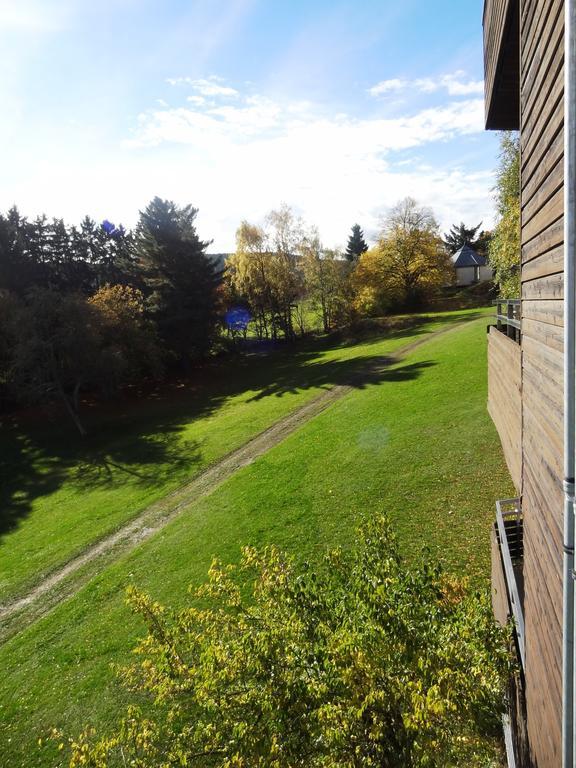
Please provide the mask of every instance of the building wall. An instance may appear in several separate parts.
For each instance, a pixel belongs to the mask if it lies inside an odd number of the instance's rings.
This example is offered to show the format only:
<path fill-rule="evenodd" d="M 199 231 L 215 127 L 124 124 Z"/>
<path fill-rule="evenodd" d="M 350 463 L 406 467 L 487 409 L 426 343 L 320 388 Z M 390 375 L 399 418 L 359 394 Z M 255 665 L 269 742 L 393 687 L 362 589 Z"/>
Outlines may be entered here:
<path fill-rule="evenodd" d="M 520 0 L 521 196 L 522 226 L 522 472 L 522 493 L 524 520 L 524 559 L 526 644 L 526 695 L 527 725 L 534 764 L 543 768 L 553 768 L 561 764 L 562 570 L 563 458 L 563 282 L 563 0 Z"/>
<path fill-rule="evenodd" d="M 479 268 L 479 278 L 475 279 L 475 267 L 460 267 L 455 270 L 456 274 L 456 284 L 464 286 L 471 285 L 477 282 L 491 279 L 492 275 L 492 268 L 485 266 Z"/>

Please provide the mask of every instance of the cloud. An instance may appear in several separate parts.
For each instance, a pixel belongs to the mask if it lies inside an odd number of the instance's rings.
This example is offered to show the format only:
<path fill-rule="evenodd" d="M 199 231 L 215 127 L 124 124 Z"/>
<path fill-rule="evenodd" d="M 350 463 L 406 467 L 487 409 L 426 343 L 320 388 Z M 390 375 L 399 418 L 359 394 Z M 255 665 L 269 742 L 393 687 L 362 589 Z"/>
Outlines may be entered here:
<path fill-rule="evenodd" d="M 220 85 L 221 79 L 215 76 L 205 79 L 193 79 L 189 77 L 168 78 L 167 81 L 170 85 L 187 85 L 203 97 L 234 97 L 238 96 L 238 91 L 228 86 Z"/>
<path fill-rule="evenodd" d="M 432 93 L 444 90 L 451 96 L 480 95 L 484 92 L 484 81 L 464 80 L 466 73 L 459 69 L 458 71 L 435 78 L 419 78 L 415 79 L 395 78 L 381 81 L 367 90 L 369 94 L 376 97 L 385 95 L 392 92 L 417 91 L 423 93 Z"/>
<path fill-rule="evenodd" d="M 368 231 L 377 229 L 381 209 L 410 194 L 425 204 L 432 205 L 445 228 L 454 220 L 483 219 L 487 226 L 492 217 L 490 191 L 494 179 L 490 171 L 468 174 L 448 159 L 440 168 L 433 159 L 432 146 L 483 134 L 483 99 L 457 99 L 396 118 L 359 118 L 340 112 L 329 113 L 324 106 L 305 101 L 284 101 L 257 94 L 239 95 L 233 103 L 201 102 L 194 97 L 184 106 L 151 110 L 141 114 L 133 136 L 124 144 L 139 167 L 154 166 L 156 190 L 163 189 L 165 195 L 199 206 L 207 226 L 204 237 L 215 237 L 217 250 L 233 248 L 233 231 L 242 218 L 257 220 L 282 199 L 295 206 L 306 219 L 318 225 L 328 245 L 340 244 L 348 234 L 341 229 L 350 220 L 361 220 Z M 425 161 L 408 162 L 403 152 L 414 150 L 426 154 Z M 162 165 L 155 163 L 162 147 Z M 150 176 L 145 185 L 153 192 Z"/>
<path fill-rule="evenodd" d="M 126 144 L 131 147 L 151 147 L 166 143 L 188 144 L 192 146 L 214 146 L 242 144 L 248 135 L 261 143 L 281 137 L 298 154 L 303 148 L 314 147 L 314 152 L 325 153 L 329 146 L 339 157 L 383 153 L 410 148 L 435 141 L 446 140 L 454 136 L 483 131 L 483 102 L 479 99 L 460 101 L 426 109 L 404 117 L 359 119 L 350 117 L 342 113 L 332 116 L 325 116 L 307 102 L 285 104 L 257 95 L 243 98 L 240 104 L 204 105 L 194 97 L 194 106 L 155 110 L 140 114 L 135 136 Z"/>
<path fill-rule="evenodd" d="M 483 221 L 487 228 L 492 220 L 492 171 L 467 172 L 459 159 L 462 152 L 475 158 L 475 143 L 483 132 L 483 101 L 477 98 L 453 99 L 437 106 L 420 109 L 398 117 L 358 117 L 309 101 L 274 98 L 245 89 L 232 101 L 183 92 L 180 106 L 158 104 L 139 115 L 131 138 L 102 156 L 86 157 L 85 140 L 80 136 L 59 153 L 52 151 L 18 169 L 0 200 L 0 211 L 16 201 L 29 216 L 42 211 L 77 222 L 85 213 L 134 226 L 138 212 L 155 195 L 199 207 L 198 230 L 202 239 L 214 239 L 213 251 L 227 251 L 234 247 L 234 231 L 242 219 L 258 221 L 282 200 L 293 206 L 309 223 L 317 225 L 327 247 L 345 244 L 351 224 L 358 220 L 367 233 L 376 232 L 382 211 L 409 194 L 425 205 L 431 205 L 445 230 L 455 221 Z M 227 87 L 223 82 L 209 77 L 208 82 Z M 82 188 L 82 195 L 72 195 L 70 191 Z"/>

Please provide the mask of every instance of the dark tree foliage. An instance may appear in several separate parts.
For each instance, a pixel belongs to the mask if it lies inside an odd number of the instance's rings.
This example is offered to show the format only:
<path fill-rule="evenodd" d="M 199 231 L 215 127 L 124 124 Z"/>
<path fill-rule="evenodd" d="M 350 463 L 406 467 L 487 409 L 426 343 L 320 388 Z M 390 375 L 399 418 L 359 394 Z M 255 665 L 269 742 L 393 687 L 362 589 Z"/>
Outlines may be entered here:
<path fill-rule="evenodd" d="M 443 242 L 450 253 L 454 253 L 467 244 L 482 255 L 487 255 L 487 250 L 491 237 L 491 233 L 483 230 L 477 235 L 482 223 L 481 221 L 476 227 L 468 227 L 462 222 L 458 225 L 453 225 L 448 233 L 445 233 Z"/>
<path fill-rule="evenodd" d="M 133 255 L 132 236 L 121 227 L 114 230 L 113 234 L 106 233 L 101 226 L 87 216 L 78 228 L 67 226 L 62 219 L 48 220 L 46 216 L 40 216 L 31 221 L 23 217 L 14 206 L 6 215 L 0 214 L 0 289 L 6 289 L 22 297 L 32 288 L 46 288 L 62 293 L 79 292 L 87 296 L 107 283 L 122 284 L 133 282 Z"/>
<path fill-rule="evenodd" d="M 200 357 L 208 351 L 215 332 L 217 317 L 217 300 L 216 293 L 218 278 L 213 261 L 206 254 L 206 249 L 211 243 L 199 240 L 194 221 L 198 210 L 190 205 L 180 208 L 170 201 L 156 197 L 141 213 L 136 233 L 136 254 L 149 309 L 157 325 L 161 339 L 177 364 L 186 367 L 192 360 Z"/>
<path fill-rule="evenodd" d="M 184 364 L 207 351 L 213 340 L 217 309 L 216 300 L 217 275 L 212 261 L 204 254 L 208 244 L 199 240 L 194 225 L 196 210 L 190 206 L 183 208 L 156 198 L 141 215 L 137 236 L 106 220 L 100 224 L 86 216 L 78 226 L 69 226 L 62 220 L 40 216 L 30 221 L 14 207 L 0 217 L 0 405 L 4 408 L 31 402 L 61 401 L 81 433 L 85 432 L 79 417 L 80 400 L 85 392 L 111 394 L 124 384 L 147 376 L 157 376 L 163 367 L 162 355 Z"/>
<path fill-rule="evenodd" d="M 368 250 L 368 246 L 365 241 L 363 232 L 359 224 L 352 225 L 352 233 L 349 238 L 345 254 L 347 259 L 350 261 L 357 261 L 363 253 L 364 253 Z"/>

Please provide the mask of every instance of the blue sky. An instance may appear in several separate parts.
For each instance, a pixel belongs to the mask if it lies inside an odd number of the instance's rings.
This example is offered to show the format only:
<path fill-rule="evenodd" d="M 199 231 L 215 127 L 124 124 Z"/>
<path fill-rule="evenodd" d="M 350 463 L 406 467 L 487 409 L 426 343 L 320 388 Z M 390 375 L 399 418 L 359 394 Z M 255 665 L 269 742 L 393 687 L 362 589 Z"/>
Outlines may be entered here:
<path fill-rule="evenodd" d="M 215 240 L 212 250 L 233 250 L 234 232 L 242 218 L 258 223 L 268 211 L 284 201 L 318 229 L 327 246 L 345 244 L 351 225 L 357 220 L 372 237 L 385 210 L 407 194 L 432 207 L 443 227 L 461 221 L 491 225 L 493 217 L 492 189 L 499 137 L 483 131 L 482 60 L 482 0 L 307 0 L 0 0 L 0 71 L 2 172 L 0 176 L 0 211 L 16 203 L 24 214 L 48 213 L 76 223 L 85 213 L 133 226 L 139 209 L 155 194 L 199 207 L 198 228 L 202 237 Z"/>

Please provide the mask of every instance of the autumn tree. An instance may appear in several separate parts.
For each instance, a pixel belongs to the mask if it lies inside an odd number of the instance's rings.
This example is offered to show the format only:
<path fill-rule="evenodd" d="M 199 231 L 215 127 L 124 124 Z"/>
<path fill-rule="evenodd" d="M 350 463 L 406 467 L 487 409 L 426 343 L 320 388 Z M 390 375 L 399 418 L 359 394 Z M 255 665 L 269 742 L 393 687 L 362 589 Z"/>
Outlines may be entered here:
<path fill-rule="evenodd" d="M 451 281 L 452 271 L 450 260 L 438 235 L 438 225 L 430 208 L 420 206 L 413 198 L 406 198 L 391 209 L 386 219 L 379 245 L 383 257 L 386 279 L 392 291 L 398 292 L 405 307 L 409 309 L 419 306 L 436 290 Z"/>
<path fill-rule="evenodd" d="M 520 260 L 521 256 L 520 235 L 520 180 L 519 157 L 519 137 L 510 133 L 502 133 L 500 141 L 500 160 L 497 172 L 496 201 L 498 218 L 493 237 L 489 247 L 489 262 L 494 271 L 494 280 L 498 286 L 500 296 L 504 298 L 518 298 L 520 294 Z"/>
<path fill-rule="evenodd" d="M 318 315 L 321 321 L 324 332 L 328 332 L 335 326 L 337 321 L 343 319 L 349 302 L 349 277 L 351 269 L 349 262 L 336 250 L 323 248 L 317 232 L 305 240 L 302 250 L 302 264 L 306 296 L 310 302 L 312 308 Z"/>
<path fill-rule="evenodd" d="M 352 227 L 351 234 L 349 238 L 345 254 L 348 261 L 358 261 L 362 254 L 368 250 L 368 246 L 364 238 L 364 234 L 359 224 L 354 224 Z"/>
<path fill-rule="evenodd" d="M 272 256 L 271 267 L 274 320 L 283 332 L 286 338 L 294 338 L 293 319 L 292 314 L 294 305 L 303 295 L 302 273 L 299 267 L 299 259 L 301 255 L 305 234 L 304 225 L 301 219 L 296 216 L 290 207 L 284 204 L 277 209 L 270 212 L 266 218 L 266 224 L 268 231 L 268 241 L 270 245 Z"/>
<path fill-rule="evenodd" d="M 71 742 L 71 766 L 110 768 L 117 766 L 192 766 L 270 768 L 347 768 L 485 766 L 494 762 L 500 737 L 504 687 L 510 670 L 507 633 L 494 622 L 488 595 L 469 592 L 426 557 L 407 563 L 401 557 L 388 523 L 378 516 L 359 533 L 352 551 L 332 550 L 318 567 L 301 566 L 272 546 L 260 552 L 246 547 L 238 567 L 212 562 L 207 583 L 195 591 L 193 603 L 179 611 L 170 611 L 131 587 L 128 603 L 149 629 L 137 648 L 134 662 L 121 676 L 138 700 L 145 694 L 151 699 L 145 716 L 133 705 L 110 735 L 96 738 L 90 729 Z"/>
<path fill-rule="evenodd" d="M 301 257 L 305 236 L 305 230 L 302 223 L 287 206 L 282 206 L 277 210 L 273 210 L 266 216 L 263 226 L 242 222 L 236 233 L 236 253 L 228 260 L 226 278 L 239 298 L 245 299 L 253 314 L 257 333 L 262 338 L 277 338 L 280 332 L 287 338 L 294 338 L 293 310 L 295 303 L 303 295 L 303 277 L 299 262 Z"/>
<path fill-rule="evenodd" d="M 249 305 L 258 339 L 267 338 L 271 333 L 273 300 L 272 298 L 271 255 L 268 251 L 266 235 L 262 227 L 243 221 L 236 232 L 236 251 L 227 261 L 225 277 L 230 297 L 235 299 L 234 303 L 245 302 Z"/>
<path fill-rule="evenodd" d="M 355 312 L 360 316 L 373 316 L 385 314 L 400 306 L 402 301 L 402 295 L 398 285 L 394 284 L 390 279 L 388 261 L 380 244 L 370 249 L 362 255 L 351 277 L 353 296 L 352 304 Z"/>
<path fill-rule="evenodd" d="M 87 301 L 92 311 L 92 319 L 98 335 L 98 362 L 102 372 L 95 383 L 109 392 L 114 390 L 123 383 L 149 375 L 158 376 L 162 368 L 162 354 L 154 325 L 146 314 L 143 294 L 138 289 L 124 285 L 104 285 Z"/>
<path fill-rule="evenodd" d="M 406 198 L 391 209 L 385 219 L 378 246 L 363 254 L 353 277 L 356 295 L 355 302 L 359 310 L 374 313 L 388 311 L 392 308 L 414 309 L 422 305 L 436 290 L 452 281 L 452 268 L 449 256 L 438 234 L 438 226 L 431 209 L 420 206 L 413 198 Z"/>

